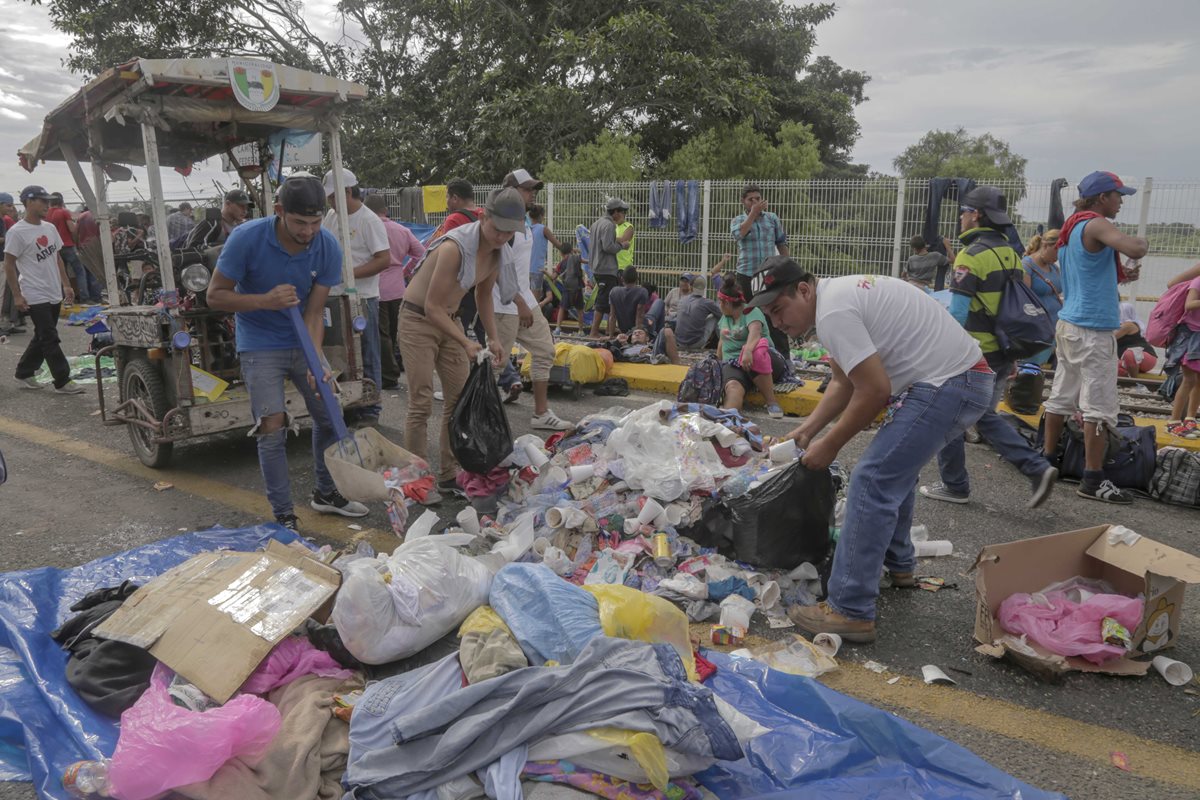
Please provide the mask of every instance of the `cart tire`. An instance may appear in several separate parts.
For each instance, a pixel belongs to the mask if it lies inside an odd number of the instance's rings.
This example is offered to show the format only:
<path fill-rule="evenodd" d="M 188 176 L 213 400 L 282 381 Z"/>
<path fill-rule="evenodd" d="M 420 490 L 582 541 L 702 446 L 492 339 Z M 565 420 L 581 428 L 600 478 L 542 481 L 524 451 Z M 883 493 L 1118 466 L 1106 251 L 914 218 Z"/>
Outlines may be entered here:
<path fill-rule="evenodd" d="M 156 367 L 143 357 L 129 360 L 121 374 L 120 382 L 122 401 L 135 397 L 140 399 L 160 421 L 169 410 L 166 388 Z M 140 426 L 126 424 L 135 453 L 141 462 L 150 468 L 162 468 L 168 465 L 172 457 L 173 443 L 158 443 L 153 441 L 151 432 Z"/>
<path fill-rule="evenodd" d="M 581 382 L 572 382 L 572 395 L 573 399 L 577 401 L 582 399 L 583 390 Z"/>

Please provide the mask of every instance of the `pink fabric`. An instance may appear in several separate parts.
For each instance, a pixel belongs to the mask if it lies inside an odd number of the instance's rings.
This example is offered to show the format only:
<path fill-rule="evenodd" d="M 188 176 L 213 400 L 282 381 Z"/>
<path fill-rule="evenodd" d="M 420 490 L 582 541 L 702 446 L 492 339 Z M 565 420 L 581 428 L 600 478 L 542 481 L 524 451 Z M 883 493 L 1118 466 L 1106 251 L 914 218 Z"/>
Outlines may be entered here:
<path fill-rule="evenodd" d="M 1125 648 L 1104 643 L 1101 632 L 1102 618 L 1112 617 L 1132 632 L 1139 626 L 1143 615 L 1142 599 L 1110 594 L 1094 594 L 1081 603 L 1072 601 L 1063 591 L 1053 591 L 1034 595 L 1022 593 L 1013 594 L 1002 602 L 996 617 L 1003 628 L 1010 633 L 1027 635 L 1029 639 L 1048 650 L 1063 656 L 1080 656 L 1098 665 L 1127 654 Z"/>
<path fill-rule="evenodd" d="M 769 340 L 764 334 L 757 342 L 753 352 L 752 365 L 752 371 L 757 374 L 772 374 L 773 369 L 769 352 Z"/>
<path fill-rule="evenodd" d="M 471 473 L 464 470 L 459 472 L 456 478 L 456 482 L 469 498 L 480 497 L 490 497 L 498 494 L 506 488 L 511 477 L 507 468 L 497 467 L 486 474 Z"/>
<path fill-rule="evenodd" d="M 1187 325 L 1190 330 L 1195 331 L 1200 331 L 1200 307 L 1189 311 L 1184 311 L 1181 321 Z M 1200 276 L 1189 282 L 1188 295 L 1192 291 L 1200 292 Z"/>
<path fill-rule="evenodd" d="M 391 219 L 382 218 L 388 237 L 390 253 L 390 264 L 379 276 L 380 301 L 389 301 L 403 298 L 405 290 L 404 265 L 410 257 L 415 264 L 424 254 L 427 249 L 407 227 Z"/>
<path fill-rule="evenodd" d="M 1140 360 L 1136 357 L 1135 348 L 1129 348 L 1121 356 L 1119 373 L 1125 376 L 1136 376 L 1140 373 L 1150 373 L 1157 363 L 1157 358 L 1153 355 L 1142 350 Z"/>
<path fill-rule="evenodd" d="M 305 638 L 293 636 L 280 642 L 241 687 L 240 693 L 262 695 L 308 674 L 314 674 L 320 677 L 348 679 L 355 673 L 344 669 L 327 653 L 316 648 Z"/>

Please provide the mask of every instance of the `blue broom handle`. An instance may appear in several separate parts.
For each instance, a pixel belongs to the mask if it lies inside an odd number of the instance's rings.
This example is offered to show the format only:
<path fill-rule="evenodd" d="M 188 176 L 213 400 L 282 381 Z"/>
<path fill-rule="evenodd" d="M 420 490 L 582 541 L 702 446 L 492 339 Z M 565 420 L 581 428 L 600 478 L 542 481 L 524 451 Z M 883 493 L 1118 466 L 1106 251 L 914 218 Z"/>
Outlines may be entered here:
<path fill-rule="evenodd" d="M 350 435 L 344 421 L 342 411 L 334 392 L 332 383 L 323 380 L 324 367 L 305 323 L 299 306 L 292 306 L 286 309 L 301 345 L 309 368 L 316 380 L 318 391 L 331 419 L 333 427 L 339 441 L 348 439 Z"/>

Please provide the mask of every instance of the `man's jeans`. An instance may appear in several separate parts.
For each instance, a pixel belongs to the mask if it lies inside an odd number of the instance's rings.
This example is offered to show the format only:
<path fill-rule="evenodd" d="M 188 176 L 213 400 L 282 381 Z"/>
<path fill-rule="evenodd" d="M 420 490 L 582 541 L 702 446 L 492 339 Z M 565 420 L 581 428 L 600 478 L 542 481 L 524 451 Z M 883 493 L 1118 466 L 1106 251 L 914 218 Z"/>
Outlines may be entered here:
<path fill-rule="evenodd" d="M 365 377 L 373 381 L 377 389 L 382 389 L 382 366 L 381 345 L 379 333 L 379 299 L 375 298 L 363 298 L 361 307 L 366 320 L 366 328 L 361 336 L 363 371 Z M 382 410 L 381 405 L 362 406 L 358 408 L 359 415 L 378 418 Z"/>
<path fill-rule="evenodd" d="M 101 297 L 101 287 L 99 283 L 89 270 L 83 264 L 74 246 L 64 246 L 60 252 L 69 276 L 75 276 L 78 297 L 76 302 L 99 302 Z"/>
<path fill-rule="evenodd" d="M 326 467 L 324 455 L 325 449 L 337 441 L 329 415 L 315 391 L 310 388 L 308 381 L 309 370 L 302 349 L 250 351 L 239 353 L 242 373 L 250 398 L 255 425 L 249 434 L 256 435 L 259 460 L 268 499 L 276 516 L 291 514 L 293 509 L 286 451 L 286 434 L 293 424 L 289 415 L 281 429 L 267 433 L 259 432 L 258 425 L 262 418 L 277 413 L 286 413 L 285 381 L 290 379 L 302 395 L 312 421 L 312 446 L 316 488 L 323 494 L 331 493 L 335 485 Z"/>
<path fill-rule="evenodd" d="M 1013 426 L 1002 418 L 995 410 L 999 402 L 1004 398 L 1012 370 L 1012 363 L 1001 365 L 997 374 L 988 409 L 975 424 L 975 428 L 1002 458 L 1015 466 L 1026 476 L 1031 478 L 1040 476 L 1051 466 L 1042 453 L 1030 445 Z M 940 477 L 945 486 L 953 492 L 968 495 L 971 490 L 966 466 L 965 439 L 960 436 L 946 445 L 938 454 L 938 461 Z"/>
<path fill-rule="evenodd" d="M 834 609 L 851 618 L 874 619 L 882 565 L 895 572 L 913 572 L 916 556 L 910 538 L 915 492 L 921 469 L 946 443 L 959 438 L 987 409 L 993 386 L 992 373 L 968 371 L 937 387 L 921 383 L 911 386 L 892 418 L 884 423 L 852 471 L 846 506 L 846 511 L 828 585 L 828 602 Z"/>

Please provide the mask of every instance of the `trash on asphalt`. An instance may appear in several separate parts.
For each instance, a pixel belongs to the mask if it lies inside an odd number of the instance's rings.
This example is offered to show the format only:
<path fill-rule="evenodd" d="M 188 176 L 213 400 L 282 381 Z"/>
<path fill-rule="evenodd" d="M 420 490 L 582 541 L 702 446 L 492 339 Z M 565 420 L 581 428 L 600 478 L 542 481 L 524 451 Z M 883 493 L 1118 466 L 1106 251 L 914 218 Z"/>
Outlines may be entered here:
<path fill-rule="evenodd" d="M 929 664 L 922 667 L 922 675 L 923 679 L 926 684 L 939 684 L 954 685 L 958 683 L 948 676 L 938 665 Z"/>
<path fill-rule="evenodd" d="M 749 655 L 775 669 L 789 674 L 816 677 L 837 669 L 837 662 L 821 647 L 797 634 L 793 634 L 789 637 L 757 647 L 747 649 Z"/>
<path fill-rule="evenodd" d="M 1152 662 L 1154 668 L 1171 686 L 1183 686 L 1193 681 L 1193 671 L 1190 666 L 1185 663 L 1171 659 L 1165 656 L 1156 656 Z"/>

